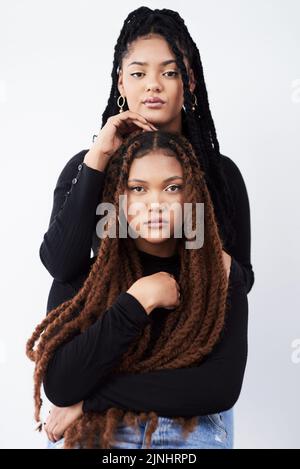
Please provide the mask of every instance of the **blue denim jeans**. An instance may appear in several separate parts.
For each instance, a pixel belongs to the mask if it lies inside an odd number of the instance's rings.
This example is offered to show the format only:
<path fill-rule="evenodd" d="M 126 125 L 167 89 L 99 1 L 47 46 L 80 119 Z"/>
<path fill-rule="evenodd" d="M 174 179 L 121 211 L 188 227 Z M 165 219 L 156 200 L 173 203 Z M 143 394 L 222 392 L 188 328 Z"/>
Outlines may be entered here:
<path fill-rule="evenodd" d="M 163 417 L 159 416 L 157 428 L 152 435 L 150 449 L 233 449 L 233 408 L 226 411 L 205 416 L 199 416 L 197 425 L 193 432 L 190 432 L 185 439 L 183 438 L 180 425 L 171 418 Z M 140 432 L 138 433 L 131 427 L 124 424 L 118 424 L 115 435 L 115 442 L 111 449 L 146 449 L 145 434 L 149 421 L 139 424 Z M 62 438 L 54 443 L 48 440 L 47 449 L 62 449 L 64 442 L 64 438 Z"/>

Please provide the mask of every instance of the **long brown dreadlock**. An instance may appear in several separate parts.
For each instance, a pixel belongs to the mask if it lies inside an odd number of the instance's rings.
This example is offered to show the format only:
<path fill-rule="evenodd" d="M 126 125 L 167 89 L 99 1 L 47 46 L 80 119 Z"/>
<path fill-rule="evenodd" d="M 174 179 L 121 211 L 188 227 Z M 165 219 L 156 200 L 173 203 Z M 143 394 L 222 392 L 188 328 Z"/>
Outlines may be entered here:
<path fill-rule="evenodd" d="M 184 187 L 184 201 L 193 204 L 193 226 L 195 226 L 195 203 L 204 202 L 204 243 L 201 249 L 184 249 L 184 236 L 178 244 L 180 264 L 179 286 L 182 294 L 180 304 L 164 321 L 160 335 L 153 346 L 148 349 L 151 340 L 152 324 L 148 324 L 123 355 L 119 363 L 110 373 L 144 373 L 154 370 L 197 366 L 213 348 L 219 339 L 224 324 L 227 305 L 228 280 L 223 262 L 222 252 L 223 246 L 211 199 L 205 182 L 204 175 L 192 146 L 187 139 L 178 133 L 155 131 L 146 132 L 138 130 L 127 137 L 116 153 L 111 157 L 106 169 L 105 185 L 103 189 L 102 202 L 112 203 L 119 214 L 119 196 L 125 193 L 131 164 L 134 159 L 163 148 L 166 155 L 177 158 L 183 167 Z M 34 385 L 35 419 L 39 422 L 42 402 L 40 390 L 49 361 L 58 347 L 89 327 L 113 304 L 120 293 L 127 290 L 137 279 L 144 275 L 137 250 L 131 238 L 119 238 L 118 224 L 116 224 L 117 234 L 114 238 L 107 236 L 101 240 L 97 256 L 82 287 L 75 296 L 49 312 L 47 316 L 36 328 L 26 346 L 27 356 L 35 362 Z M 82 415 L 67 428 L 64 435 L 64 448 L 82 447 L 87 448 L 110 448 L 113 443 L 115 430 L 119 421 L 138 429 L 138 422 L 150 418 L 146 434 L 146 444 L 149 448 L 152 434 L 158 424 L 158 415 L 154 412 L 145 413 L 111 407 L 102 413 L 89 411 Z M 173 417 L 182 427 L 184 436 L 194 429 L 197 422 L 197 417 L 187 419 L 180 416 Z"/>

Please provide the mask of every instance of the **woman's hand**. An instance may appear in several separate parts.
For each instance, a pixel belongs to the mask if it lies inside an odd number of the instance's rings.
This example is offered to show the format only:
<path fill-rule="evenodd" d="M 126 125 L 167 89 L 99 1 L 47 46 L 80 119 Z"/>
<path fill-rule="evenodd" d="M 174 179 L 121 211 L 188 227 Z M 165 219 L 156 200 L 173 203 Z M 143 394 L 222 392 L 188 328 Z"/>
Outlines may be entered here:
<path fill-rule="evenodd" d="M 222 252 L 223 254 L 223 261 L 224 265 L 227 275 L 227 280 L 229 277 L 230 271 L 232 259 L 230 255 L 228 254 L 223 250 Z"/>
<path fill-rule="evenodd" d="M 135 297 L 142 305 L 148 314 L 150 314 L 154 308 L 158 308 L 159 307 L 167 309 L 173 309 L 180 305 L 180 288 L 174 276 L 164 271 L 160 271 L 160 272 L 140 278 L 131 285 L 127 292 Z"/>
<path fill-rule="evenodd" d="M 44 424 L 44 428 L 47 435 L 48 439 L 54 443 L 63 437 L 64 433 L 69 426 L 79 417 L 83 414 L 82 407 L 84 401 L 80 401 L 80 402 L 74 405 L 66 407 L 59 407 L 52 405 L 48 418 Z"/>
<path fill-rule="evenodd" d="M 115 153 L 122 143 L 125 136 L 126 136 L 139 128 L 149 131 L 154 130 L 158 130 L 155 126 L 140 114 L 128 110 L 108 118 L 106 123 L 100 131 L 91 149 L 87 152 L 83 161 L 86 165 L 95 169 L 103 171 L 105 168 L 111 156 Z"/>

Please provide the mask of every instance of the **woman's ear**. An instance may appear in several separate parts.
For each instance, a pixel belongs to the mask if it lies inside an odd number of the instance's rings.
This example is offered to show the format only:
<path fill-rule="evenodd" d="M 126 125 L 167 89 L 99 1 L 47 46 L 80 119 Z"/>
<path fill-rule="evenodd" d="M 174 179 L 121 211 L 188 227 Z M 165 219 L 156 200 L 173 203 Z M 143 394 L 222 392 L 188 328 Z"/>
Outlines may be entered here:
<path fill-rule="evenodd" d="M 192 68 L 189 68 L 189 84 L 191 93 L 193 93 L 196 86 L 196 82 L 193 70 Z"/>
<path fill-rule="evenodd" d="M 123 80 L 122 69 L 120 69 L 119 73 L 118 84 L 118 88 L 120 95 L 124 96 L 125 97 L 124 93 Z"/>

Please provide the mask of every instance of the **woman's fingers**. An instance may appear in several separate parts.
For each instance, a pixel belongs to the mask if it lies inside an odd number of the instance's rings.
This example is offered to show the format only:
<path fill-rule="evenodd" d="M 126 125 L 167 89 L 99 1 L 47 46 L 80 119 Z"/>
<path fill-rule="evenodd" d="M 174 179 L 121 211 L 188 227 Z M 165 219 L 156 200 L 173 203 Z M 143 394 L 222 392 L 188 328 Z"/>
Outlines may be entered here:
<path fill-rule="evenodd" d="M 47 428 L 47 424 L 45 427 L 44 425 L 45 431 L 46 433 L 48 438 L 51 442 L 55 443 L 55 440 L 53 434 L 50 430 L 50 429 Z"/>
<path fill-rule="evenodd" d="M 147 130 L 149 129 L 152 130 L 157 130 L 152 124 L 148 123 L 144 123 L 137 120 L 133 120 L 132 122 Z"/>
<path fill-rule="evenodd" d="M 138 128 L 140 128 L 147 131 L 152 131 L 156 130 L 149 125 L 150 124 L 145 124 L 137 120 L 122 120 L 121 122 L 120 120 L 116 126 L 120 132 L 122 134 L 126 134 L 137 129 Z"/>
<path fill-rule="evenodd" d="M 136 127 L 139 127 L 148 131 L 151 130 L 156 130 L 148 124 L 143 123 L 137 120 L 131 120 L 127 122 L 126 123 L 128 131 L 130 128 L 130 130 Z"/>
<path fill-rule="evenodd" d="M 175 283 L 177 290 L 178 297 L 177 302 L 178 306 L 180 303 L 180 298 L 181 294 L 180 291 L 180 287 L 177 281 L 176 280 L 174 275 L 170 273 L 169 275 L 175 280 Z"/>
<path fill-rule="evenodd" d="M 128 115 L 124 115 L 124 118 L 130 117 L 129 118 L 133 119 L 131 120 L 137 120 L 145 124 L 147 124 L 151 126 L 156 129 L 156 127 L 149 121 L 143 116 L 141 114 L 135 113 L 131 111 L 128 111 Z"/>
<path fill-rule="evenodd" d="M 56 434 L 52 431 L 50 432 L 49 433 L 50 438 L 49 438 L 54 444 L 57 440 L 58 441 L 59 438 L 57 438 Z"/>
<path fill-rule="evenodd" d="M 56 442 L 55 436 L 53 431 L 54 427 L 52 422 L 51 421 L 51 416 L 49 415 L 46 421 L 43 425 L 45 431 L 49 440 L 54 443 Z"/>
<path fill-rule="evenodd" d="M 123 115 L 118 116 L 119 119 L 124 122 L 133 122 L 142 126 L 147 126 L 143 128 L 149 128 L 155 130 L 159 130 L 154 125 L 145 118 L 139 114 L 129 111 Z"/>
<path fill-rule="evenodd" d="M 156 130 L 156 128 L 151 124 L 146 122 L 142 122 L 141 120 L 129 118 L 124 121 L 123 121 L 128 127 L 132 127 L 133 125 L 138 126 L 146 130 Z"/>
<path fill-rule="evenodd" d="M 55 439 L 55 441 L 57 441 L 61 439 L 63 435 L 61 433 L 59 430 L 58 426 L 56 425 L 53 430 L 53 436 Z"/>
<path fill-rule="evenodd" d="M 180 287 L 177 281 L 176 280 L 174 275 L 170 273 L 169 272 L 170 277 L 171 277 L 175 280 L 175 284 L 179 294 L 180 294 Z"/>

